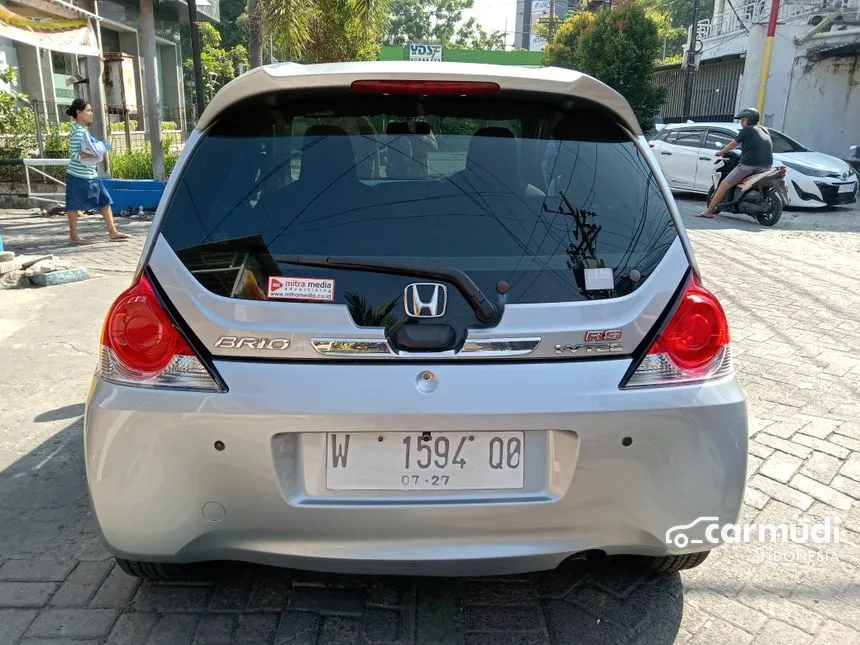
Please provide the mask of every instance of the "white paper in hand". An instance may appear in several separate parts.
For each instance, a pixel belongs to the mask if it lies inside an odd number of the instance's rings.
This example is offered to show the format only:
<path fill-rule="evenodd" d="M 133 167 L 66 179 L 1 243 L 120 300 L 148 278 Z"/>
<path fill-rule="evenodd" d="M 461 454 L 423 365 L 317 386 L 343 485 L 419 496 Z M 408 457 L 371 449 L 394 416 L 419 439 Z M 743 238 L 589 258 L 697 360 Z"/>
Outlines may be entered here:
<path fill-rule="evenodd" d="M 88 133 L 84 133 L 81 142 L 81 153 L 92 155 L 91 157 L 80 157 L 78 161 L 87 166 L 96 167 L 103 160 L 106 153 L 106 148 L 103 142 L 100 141 Z"/>

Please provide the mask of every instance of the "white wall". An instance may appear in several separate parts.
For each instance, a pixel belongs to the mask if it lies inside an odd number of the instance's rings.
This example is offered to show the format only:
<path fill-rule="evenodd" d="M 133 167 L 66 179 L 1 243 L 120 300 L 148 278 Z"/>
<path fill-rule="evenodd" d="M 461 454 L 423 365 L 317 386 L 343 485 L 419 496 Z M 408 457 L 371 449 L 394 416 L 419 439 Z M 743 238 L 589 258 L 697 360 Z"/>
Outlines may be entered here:
<path fill-rule="evenodd" d="M 860 78 L 860 64 L 858 57 L 836 58 L 813 63 L 805 57 L 810 48 L 819 48 L 828 42 L 851 42 L 851 34 L 840 32 L 812 39 L 800 46 L 795 46 L 794 39 L 808 33 L 811 27 L 807 25 L 779 25 L 774 47 L 763 114 L 763 123 L 783 131 L 810 148 L 840 157 L 847 156 L 848 145 L 855 143 L 860 144 L 860 131 L 860 90 L 857 86 Z M 766 35 L 766 25 L 755 25 L 750 30 L 745 68 L 739 91 L 739 107 L 757 106 L 761 71 Z"/>
<path fill-rule="evenodd" d="M 34 100 L 46 101 L 44 108 L 46 115 L 53 115 L 55 111 L 53 103 L 55 100 L 49 52 L 43 49 L 38 57 L 36 47 L 15 41 L 14 48 L 17 54 L 18 64 L 18 74 L 20 90 Z M 41 60 L 43 86 L 40 88 L 39 67 L 39 60 Z"/>
<path fill-rule="evenodd" d="M 783 129 L 810 148 L 842 158 L 849 156 L 849 145 L 860 145 L 860 60 L 859 56 L 831 58 L 812 62 L 805 55 L 809 47 L 805 47 L 802 55 L 794 61 L 791 89 L 786 101 L 787 105 Z M 810 47 L 821 46 L 821 41 L 813 40 L 806 44 Z"/>
<path fill-rule="evenodd" d="M 748 37 L 746 33 L 742 32 L 738 33 L 706 39 L 702 41 L 703 47 L 701 54 L 702 60 L 717 58 L 728 55 L 740 54 L 747 51 Z"/>
<path fill-rule="evenodd" d="M 763 122 L 778 128 L 783 123 L 786 96 L 795 52 L 794 38 L 804 35 L 811 28 L 805 25 L 780 25 L 778 29 L 779 35 L 775 38 L 763 114 Z M 744 75 L 739 96 L 741 107 L 757 106 L 766 38 L 766 25 L 754 25 L 750 29 Z"/>

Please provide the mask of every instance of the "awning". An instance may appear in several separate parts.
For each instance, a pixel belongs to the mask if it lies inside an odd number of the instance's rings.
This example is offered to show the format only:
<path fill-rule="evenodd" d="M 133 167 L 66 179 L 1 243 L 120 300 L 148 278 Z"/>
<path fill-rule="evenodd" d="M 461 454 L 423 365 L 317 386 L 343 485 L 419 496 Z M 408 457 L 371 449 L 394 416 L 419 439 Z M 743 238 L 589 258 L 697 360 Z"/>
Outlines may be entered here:
<path fill-rule="evenodd" d="M 860 56 L 860 41 L 849 42 L 849 43 L 825 45 L 808 51 L 807 56 L 808 60 L 817 61 L 831 58 L 842 57 L 856 57 Z"/>
<path fill-rule="evenodd" d="M 95 32 L 88 18 L 75 15 L 60 5 L 54 5 L 44 2 L 39 2 L 39 7 L 4 3 L 0 4 L 0 36 L 36 47 L 83 56 L 100 56 Z"/>

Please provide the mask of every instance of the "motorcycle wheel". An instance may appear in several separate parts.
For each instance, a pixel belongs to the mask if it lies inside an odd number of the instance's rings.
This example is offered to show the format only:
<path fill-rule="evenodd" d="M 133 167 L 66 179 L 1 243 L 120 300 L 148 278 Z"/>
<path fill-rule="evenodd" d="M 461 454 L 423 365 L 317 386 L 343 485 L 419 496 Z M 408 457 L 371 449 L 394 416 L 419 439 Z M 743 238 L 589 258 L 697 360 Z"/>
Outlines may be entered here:
<path fill-rule="evenodd" d="M 782 200 L 774 190 L 769 197 L 771 204 L 771 208 L 764 213 L 756 215 L 756 219 L 761 225 L 770 227 L 776 224 L 780 219 L 783 209 L 783 204 Z"/>

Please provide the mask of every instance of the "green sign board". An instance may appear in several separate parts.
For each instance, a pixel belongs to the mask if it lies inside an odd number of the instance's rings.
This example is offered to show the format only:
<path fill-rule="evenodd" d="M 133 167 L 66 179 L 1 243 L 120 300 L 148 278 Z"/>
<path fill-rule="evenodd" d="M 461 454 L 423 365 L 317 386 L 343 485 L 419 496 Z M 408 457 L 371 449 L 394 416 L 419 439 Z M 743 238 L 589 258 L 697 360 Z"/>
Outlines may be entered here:
<path fill-rule="evenodd" d="M 459 62 L 510 65 L 529 66 L 540 67 L 543 63 L 543 52 L 522 50 L 506 51 L 475 50 L 459 49 L 438 46 L 441 51 L 441 60 L 448 62 Z M 418 58 L 415 51 L 410 58 L 410 45 L 400 47 L 382 47 L 377 58 L 382 61 L 409 60 Z M 439 60 L 439 54 L 437 49 L 432 58 L 424 58 L 424 60 Z"/>

